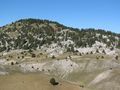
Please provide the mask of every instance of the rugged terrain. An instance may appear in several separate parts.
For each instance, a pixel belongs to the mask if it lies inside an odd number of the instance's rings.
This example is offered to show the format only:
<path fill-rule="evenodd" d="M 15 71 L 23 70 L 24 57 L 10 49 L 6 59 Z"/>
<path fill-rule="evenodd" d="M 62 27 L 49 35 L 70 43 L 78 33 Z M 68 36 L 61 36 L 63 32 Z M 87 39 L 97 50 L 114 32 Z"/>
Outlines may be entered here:
<path fill-rule="evenodd" d="M 4 82 L 2 80 L 7 83 L 10 82 L 14 83 L 13 86 L 15 85 L 15 80 L 20 80 L 20 84 L 23 77 L 27 83 L 31 85 L 33 83 L 28 83 L 29 79 L 26 78 L 26 75 L 28 75 L 28 78 L 32 76 L 35 80 L 40 77 L 40 78 L 44 78 L 41 74 L 45 74 L 66 80 L 72 83 L 77 84 L 74 89 L 71 85 L 71 90 L 76 90 L 80 88 L 88 88 L 92 90 L 119 90 L 120 88 L 120 75 L 119 71 L 120 65 L 120 49 L 119 51 L 120 45 L 120 34 L 117 34 L 112 32 L 99 29 L 98 30 L 92 29 L 77 29 L 65 26 L 56 22 L 46 20 L 32 19 L 23 19 L 4 26 L 0 28 L 0 75 L 4 75 L 0 77 L 0 83 Z M 61 89 L 63 90 L 67 90 L 62 86 L 58 86 L 57 90 Z M 17 79 L 12 79 L 14 80 L 9 79 L 7 82 L 7 78 L 14 78 L 12 77 L 17 77 Z M 35 86 L 33 86 L 34 90 L 38 86 L 38 82 L 36 81 L 37 82 Z M 47 87 L 52 88 L 48 90 L 53 90 L 53 87 L 48 85 L 49 86 Z M 68 88 L 69 84 L 65 83 L 66 88 Z M 49 81 L 50 80 L 46 80 L 44 84 L 48 84 L 50 83 L 45 83 Z M 6 84 L 4 83 L 1 88 L 7 88 L 3 86 Z M 43 86 L 44 86 L 40 80 L 39 83 Z M 44 90 L 49 89 L 48 88 L 44 87 L 46 88 L 42 90 Z M 23 73 L 21 74 L 14 74 L 16 73 Z M 13 87 L 11 87 L 11 90 L 13 90 Z M 29 75 L 28 73 L 33 73 Z M 25 89 L 29 88 L 31 87 L 27 87 Z M 64 82 L 62 82 L 63 86 Z M 43 88 L 38 87 L 41 89 Z M 45 77 L 48 78 L 48 76 Z"/>

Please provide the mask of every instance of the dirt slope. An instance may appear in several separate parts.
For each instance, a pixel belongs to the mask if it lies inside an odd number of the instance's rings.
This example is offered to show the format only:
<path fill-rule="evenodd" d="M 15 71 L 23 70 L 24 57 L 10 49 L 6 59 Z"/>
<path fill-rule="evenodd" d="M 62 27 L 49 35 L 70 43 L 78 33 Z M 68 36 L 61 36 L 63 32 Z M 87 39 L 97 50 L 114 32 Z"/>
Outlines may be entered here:
<path fill-rule="evenodd" d="M 84 88 L 83 88 L 78 85 L 75 85 L 70 83 L 56 78 L 59 82 L 61 84 L 54 86 L 49 83 L 49 81 L 51 77 L 51 76 L 40 74 L 35 74 L 37 73 L 31 74 L 32 73 L 28 74 L 20 74 L 16 73 L 18 74 L 4 75 L 6 76 L 0 76 L 0 90 L 88 90 Z"/>

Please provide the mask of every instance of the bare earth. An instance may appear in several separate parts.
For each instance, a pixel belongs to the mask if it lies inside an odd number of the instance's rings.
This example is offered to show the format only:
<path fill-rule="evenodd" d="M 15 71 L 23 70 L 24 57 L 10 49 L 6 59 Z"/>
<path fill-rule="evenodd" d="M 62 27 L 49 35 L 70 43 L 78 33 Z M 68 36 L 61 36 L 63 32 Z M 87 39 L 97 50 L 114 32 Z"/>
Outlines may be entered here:
<path fill-rule="evenodd" d="M 0 90 L 86 90 L 86 89 L 79 86 L 80 85 L 75 85 L 66 81 L 61 80 L 56 78 L 59 82 L 61 84 L 54 86 L 49 83 L 49 81 L 51 78 L 51 76 L 41 74 L 33 73 L 35 74 L 29 73 L 30 74 L 25 74 L 15 73 L 17 74 L 5 75 L 1 75 L 0 78 Z"/>

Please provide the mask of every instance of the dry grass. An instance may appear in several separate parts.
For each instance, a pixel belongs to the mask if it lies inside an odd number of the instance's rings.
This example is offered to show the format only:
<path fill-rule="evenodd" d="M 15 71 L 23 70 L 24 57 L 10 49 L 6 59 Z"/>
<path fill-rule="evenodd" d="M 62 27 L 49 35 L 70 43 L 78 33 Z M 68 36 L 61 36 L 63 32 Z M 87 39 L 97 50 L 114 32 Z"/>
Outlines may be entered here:
<path fill-rule="evenodd" d="M 78 85 L 76 85 L 69 83 L 69 82 L 58 79 L 56 80 L 58 80 L 60 84 L 55 86 L 51 85 L 49 82 L 49 81 L 51 77 L 51 76 L 40 74 L 36 73 L 32 74 L 33 73 L 25 74 L 17 74 L 19 73 L 15 74 L 2 76 L 0 76 L 0 90 L 88 90 L 84 88 L 83 88 Z"/>

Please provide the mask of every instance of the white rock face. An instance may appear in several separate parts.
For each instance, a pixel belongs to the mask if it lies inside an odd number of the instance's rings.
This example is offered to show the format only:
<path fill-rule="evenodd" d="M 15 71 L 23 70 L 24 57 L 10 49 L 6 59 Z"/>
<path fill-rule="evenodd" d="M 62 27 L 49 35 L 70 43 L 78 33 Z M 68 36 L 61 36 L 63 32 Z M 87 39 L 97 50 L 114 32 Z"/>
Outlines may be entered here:
<path fill-rule="evenodd" d="M 75 43 L 71 40 L 66 40 L 68 41 L 64 41 L 60 42 L 63 44 L 61 45 L 67 45 L 68 47 L 69 44 L 73 44 Z"/>
<path fill-rule="evenodd" d="M 66 53 L 66 48 L 67 50 L 66 45 L 68 48 L 71 43 L 73 46 L 76 44 L 71 40 L 66 40 L 68 41 L 62 41 L 60 42 L 62 46 L 63 47 L 60 46 L 56 43 L 51 44 L 51 45 L 44 46 L 40 47 L 45 51 L 47 52 L 50 57 L 54 55 L 55 56 L 59 56 L 59 55 L 64 53 L 65 51 Z M 83 54 L 90 53 L 91 52 L 96 53 L 97 48 L 99 51 L 100 54 L 101 52 L 102 54 L 103 50 L 107 53 L 105 54 L 112 55 L 116 54 L 116 51 L 115 50 L 111 50 L 109 46 L 108 48 L 107 45 L 105 43 L 97 41 L 95 41 L 95 43 L 91 46 L 93 47 L 79 47 L 81 48 L 73 47 L 75 48 L 74 49 L 79 51 L 81 53 L 85 53 Z"/>
<path fill-rule="evenodd" d="M 105 51 L 107 55 L 115 55 L 116 53 L 116 51 L 114 50 L 109 50 L 111 49 L 106 47 L 107 45 L 103 43 L 96 41 L 95 44 L 92 45 L 92 47 L 80 48 L 75 48 L 75 50 L 77 50 L 81 53 L 87 54 L 85 53 L 89 52 L 90 54 L 91 50 L 94 54 L 98 48 L 100 54 L 101 52 L 102 54 L 103 49 Z"/>
<path fill-rule="evenodd" d="M 106 48 L 106 44 L 102 43 L 98 41 L 96 41 L 95 44 L 92 45 L 92 47 L 96 48 L 94 49 L 99 49 L 99 47 L 104 48 Z"/>
<path fill-rule="evenodd" d="M 61 43 L 62 47 L 57 44 L 58 43 L 54 43 L 48 46 L 42 46 L 41 48 L 45 51 L 47 52 L 50 57 L 54 55 L 55 56 L 59 56 L 59 55 L 64 53 L 66 50 L 65 45 L 68 46 L 71 44 L 75 44 L 74 43 L 72 40 L 68 40 L 66 41 L 62 41 Z"/>
<path fill-rule="evenodd" d="M 81 53 L 87 54 L 85 53 L 90 52 L 92 51 L 95 52 L 96 50 L 95 49 L 90 47 L 85 47 L 87 48 L 79 48 L 75 50 L 77 50 Z"/>

